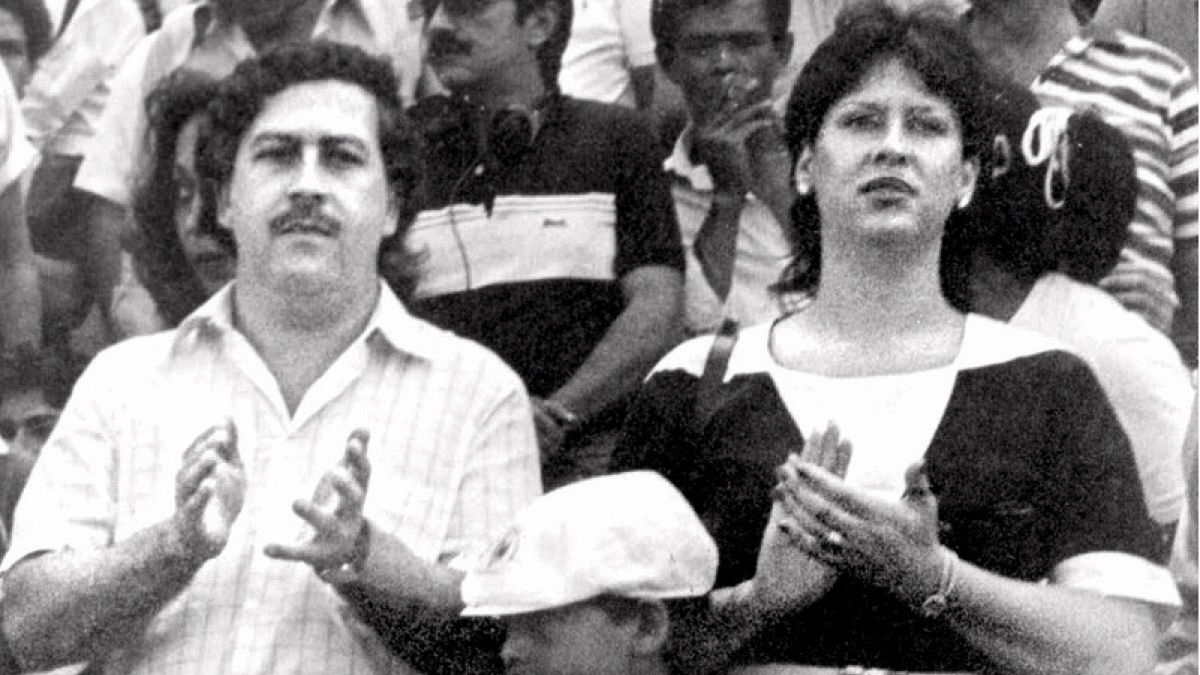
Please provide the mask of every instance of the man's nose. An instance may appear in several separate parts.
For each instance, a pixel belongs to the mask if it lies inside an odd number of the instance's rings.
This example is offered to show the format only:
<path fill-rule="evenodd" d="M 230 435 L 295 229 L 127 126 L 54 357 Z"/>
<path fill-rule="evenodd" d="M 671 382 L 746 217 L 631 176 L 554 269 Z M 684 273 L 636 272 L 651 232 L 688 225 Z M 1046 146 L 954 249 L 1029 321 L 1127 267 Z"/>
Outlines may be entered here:
<path fill-rule="evenodd" d="M 720 40 L 716 46 L 716 50 L 714 54 L 714 65 L 718 70 L 723 72 L 736 70 L 740 68 L 742 60 L 742 52 L 729 40 Z"/>
<path fill-rule="evenodd" d="M 325 193 L 325 176 L 317 148 L 307 148 L 302 152 L 300 160 L 296 166 L 289 192 L 293 195 L 319 195 Z"/>

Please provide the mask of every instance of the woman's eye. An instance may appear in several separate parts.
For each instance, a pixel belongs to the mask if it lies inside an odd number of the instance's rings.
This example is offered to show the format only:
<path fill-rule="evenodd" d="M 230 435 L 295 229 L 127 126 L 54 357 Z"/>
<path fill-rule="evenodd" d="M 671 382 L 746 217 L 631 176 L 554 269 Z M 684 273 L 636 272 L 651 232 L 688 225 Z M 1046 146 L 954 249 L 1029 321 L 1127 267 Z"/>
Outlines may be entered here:
<path fill-rule="evenodd" d="M 278 146 L 268 146 L 260 149 L 254 153 L 253 157 L 257 160 L 261 160 L 275 162 L 285 161 L 292 154 L 289 148 Z"/>
<path fill-rule="evenodd" d="M 913 120 L 912 125 L 917 132 L 929 135 L 942 135 L 946 133 L 950 130 L 950 123 L 946 120 L 939 117 L 919 116 Z"/>
<path fill-rule="evenodd" d="M 870 129 L 877 125 L 878 121 L 878 116 L 870 113 L 850 113 L 842 116 L 842 126 L 851 129 Z"/>
<path fill-rule="evenodd" d="M 328 160 L 333 164 L 337 166 L 357 166 L 363 163 L 359 154 L 350 150 L 332 149 L 327 154 Z"/>

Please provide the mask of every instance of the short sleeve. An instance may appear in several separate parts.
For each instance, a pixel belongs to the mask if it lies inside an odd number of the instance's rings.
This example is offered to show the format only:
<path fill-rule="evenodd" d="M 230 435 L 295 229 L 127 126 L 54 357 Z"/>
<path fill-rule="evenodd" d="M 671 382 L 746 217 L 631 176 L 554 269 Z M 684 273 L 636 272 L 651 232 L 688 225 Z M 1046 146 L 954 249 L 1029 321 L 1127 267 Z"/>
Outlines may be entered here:
<path fill-rule="evenodd" d="M 1198 235 L 1197 212 L 1198 169 L 1200 165 L 1197 152 L 1198 134 L 1198 105 L 1196 79 L 1185 66 L 1172 87 L 1168 113 L 1171 136 L 1169 178 L 1171 189 L 1175 196 L 1173 235 L 1175 239 L 1195 239 Z"/>
<path fill-rule="evenodd" d="M 622 111 L 625 117 L 614 121 L 620 124 L 620 136 L 614 149 L 618 156 L 614 160 L 619 169 L 616 188 L 617 232 L 617 252 L 614 270 L 619 277 L 639 267 L 655 265 L 668 267 L 684 272 L 685 263 L 676 213 L 667 175 L 662 167 L 662 158 L 658 152 L 660 145 L 646 121 L 635 111 Z"/>
<path fill-rule="evenodd" d="M 36 153 L 27 139 L 26 131 L 20 114 L 18 100 L 6 70 L 0 76 L 0 134 L 2 138 L 3 146 L 0 150 L 0 191 L 4 190 L 17 181 L 34 160 Z"/>
<path fill-rule="evenodd" d="M 627 60 L 630 67 L 652 66 L 656 63 L 654 38 L 650 28 L 651 6 L 650 0 L 620 0 L 618 21 Z"/>

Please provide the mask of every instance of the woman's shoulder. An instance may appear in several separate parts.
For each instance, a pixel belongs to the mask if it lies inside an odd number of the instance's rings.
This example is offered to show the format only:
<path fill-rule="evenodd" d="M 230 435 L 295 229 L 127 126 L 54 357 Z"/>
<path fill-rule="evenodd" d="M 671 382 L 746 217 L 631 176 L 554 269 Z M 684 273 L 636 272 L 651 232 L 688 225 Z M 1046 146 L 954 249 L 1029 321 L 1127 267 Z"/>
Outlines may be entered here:
<path fill-rule="evenodd" d="M 739 328 L 726 371 L 728 375 L 765 372 L 769 356 L 768 344 L 771 322 Z M 674 348 L 654 367 L 652 375 L 669 371 L 682 372 L 698 378 L 703 372 L 707 361 L 716 339 L 715 334 L 706 334 L 689 339 Z"/>
<path fill-rule="evenodd" d="M 961 348 L 957 361 L 958 370 L 968 370 L 1008 364 L 1031 363 L 1082 362 L 1072 348 L 1062 340 L 1028 329 L 1006 323 L 978 314 L 968 314 Z"/>

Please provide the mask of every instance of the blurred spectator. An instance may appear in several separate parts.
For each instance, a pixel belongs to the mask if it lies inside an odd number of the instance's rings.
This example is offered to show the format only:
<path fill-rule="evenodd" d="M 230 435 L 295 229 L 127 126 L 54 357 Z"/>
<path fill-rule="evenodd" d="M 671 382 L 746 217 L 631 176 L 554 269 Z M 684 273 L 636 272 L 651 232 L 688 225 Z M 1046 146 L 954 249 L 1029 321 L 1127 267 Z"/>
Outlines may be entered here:
<path fill-rule="evenodd" d="M 713 332 L 726 316 L 748 324 L 774 319 L 781 309 L 771 290 L 792 259 L 791 243 L 784 227 L 796 196 L 792 179 L 792 156 L 783 138 L 782 121 L 772 107 L 771 94 L 780 70 L 788 62 L 793 43 L 788 28 L 789 0 L 715 0 L 701 4 L 680 0 L 658 0 L 653 19 L 659 64 L 684 94 L 689 119 L 664 167 L 673 178 L 672 190 L 687 260 L 685 279 L 685 326 L 692 333 Z"/>
<path fill-rule="evenodd" d="M 0 56 L 17 92 L 21 97 L 25 86 L 36 67 L 40 58 L 50 49 L 52 36 L 50 20 L 42 0 L 0 0 Z"/>
<path fill-rule="evenodd" d="M 0 73 L 0 352 L 22 344 L 37 346 L 41 344 L 41 301 L 36 260 L 30 241 L 26 218 L 22 176 L 35 161 L 36 153 L 26 139 L 15 93 L 6 70 Z"/>
<path fill-rule="evenodd" d="M 11 531 L 13 513 L 27 477 L 57 419 L 84 364 L 80 358 L 67 352 L 24 348 L 0 358 L 0 438 L 8 450 L 0 456 L 0 521 L 5 535 Z"/>
<path fill-rule="evenodd" d="M 563 93 L 575 97 L 645 109 L 651 106 L 654 93 L 654 43 L 650 30 L 650 0 L 573 0 L 574 6 L 570 37 L 563 55 L 559 83 Z"/>
<path fill-rule="evenodd" d="M 1107 273 L 1118 258 L 1138 190 L 1131 151 L 1121 132 L 1090 113 L 1075 113 L 1069 108 L 1041 108 L 1034 94 L 1014 83 L 1001 84 L 990 115 L 994 141 L 985 155 L 976 197 L 965 212 L 978 243 L 973 261 L 971 310 L 1060 339 L 1082 357 L 1094 371 L 1130 441 L 1150 515 L 1161 526 L 1163 545 L 1157 558 L 1164 563 L 1185 496 L 1178 462 L 1192 396 L 1185 367 L 1170 340 L 1092 284 Z"/>
<path fill-rule="evenodd" d="M 75 187 L 88 193 L 86 275 L 107 317 L 112 293 L 121 273 L 120 238 L 128 223 L 138 152 L 146 126 L 144 99 L 159 80 L 182 66 L 217 77 L 227 74 L 238 62 L 279 43 L 319 38 L 348 43 L 388 57 L 399 75 L 402 98 L 411 102 L 421 69 L 419 25 L 404 10 L 388 0 L 202 0 L 167 14 L 160 29 L 144 38 L 128 56 L 114 80 L 111 95 L 75 181 Z"/>
<path fill-rule="evenodd" d="M 1104 30 L 1122 30 L 1158 43 L 1171 50 L 1184 59 L 1190 66 L 1193 76 L 1197 75 L 1198 45 L 1198 13 L 1200 5 L 1196 0 L 1102 0 L 1092 22 L 1094 28 Z"/>
<path fill-rule="evenodd" d="M 1122 130 L 1131 144 L 1140 184 L 1135 217 L 1130 221 L 1127 243 L 1114 270 L 1101 281 L 1099 285 L 1162 332 L 1171 336 L 1184 359 L 1194 367 L 1196 358 L 1197 240 L 1197 91 L 1195 78 L 1180 57 L 1154 42 L 1123 33 L 1084 30 L 1072 10 L 1070 0 L 977 0 L 964 16 L 973 43 L 996 68 L 1021 86 L 1029 86 L 1043 104 L 1095 110 L 1104 121 Z"/>
<path fill-rule="evenodd" d="M 426 319 L 495 350 L 521 376 L 534 401 L 547 485 L 603 470 L 626 402 L 653 363 L 679 338 L 683 259 L 674 210 L 653 134 L 642 115 L 622 106 L 570 98 L 557 90 L 558 71 L 571 24 L 572 0 L 501 0 L 485 6 L 442 0 L 426 23 L 429 65 L 452 96 L 426 97 L 412 111 L 424 129 L 428 148 L 426 201 L 413 230 L 413 247 L 425 252 L 414 308 Z"/>
<path fill-rule="evenodd" d="M 147 32 L 134 0 L 81 0 L 68 23 L 34 73 L 20 104 L 31 143 L 44 154 L 32 178 L 27 201 L 29 229 L 41 277 L 46 342 L 57 344 L 67 344 L 72 330 L 84 320 L 95 290 L 83 281 L 81 267 L 89 257 L 86 213 L 87 201 L 71 186 L 109 95 L 109 84 L 132 46 Z"/>
<path fill-rule="evenodd" d="M 132 268 L 137 278 L 123 279 L 114 297 L 114 314 L 125 335 L 143 334 L 175 326 L 233 277 L 234 260 L 226 231 L 216 227 L 214 197 L 199 179 L 196 169 L 196 155 L 205 106 L 218 89 L 215 79 L 189 70 L 179 70 L 159 84 L 147 99 L 149 132 L 146 156 L 148 160 L 134 195 L 133 213 L 136 227 L 131 236 Z M 137 300 L 148 296 L 150 307 Z"/>

